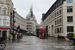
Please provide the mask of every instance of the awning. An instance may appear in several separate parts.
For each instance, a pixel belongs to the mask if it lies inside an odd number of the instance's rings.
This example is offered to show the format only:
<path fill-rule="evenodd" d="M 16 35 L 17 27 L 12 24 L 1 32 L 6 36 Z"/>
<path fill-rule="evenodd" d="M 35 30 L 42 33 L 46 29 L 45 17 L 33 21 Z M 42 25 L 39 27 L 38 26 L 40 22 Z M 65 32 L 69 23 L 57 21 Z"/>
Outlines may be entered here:
<path fill-rule="evenodd" d="M 11 30 L 8 28 L 0 28 L 0 30 Z"/>

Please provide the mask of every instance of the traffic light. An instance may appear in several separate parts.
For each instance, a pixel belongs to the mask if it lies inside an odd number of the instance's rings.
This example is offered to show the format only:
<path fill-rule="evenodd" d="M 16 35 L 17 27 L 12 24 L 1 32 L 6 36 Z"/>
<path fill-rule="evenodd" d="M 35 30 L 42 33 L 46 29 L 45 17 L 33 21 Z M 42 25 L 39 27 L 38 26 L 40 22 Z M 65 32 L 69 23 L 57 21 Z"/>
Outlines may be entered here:
<path fill-rule="evenodd" d="M 12 25 L 11 23 L 10 27 L 14 26 Z"/>
<path fill-rule="evenodd" d="M 20 29 L 20 25 L 18 25 L 17 29 Z"/>

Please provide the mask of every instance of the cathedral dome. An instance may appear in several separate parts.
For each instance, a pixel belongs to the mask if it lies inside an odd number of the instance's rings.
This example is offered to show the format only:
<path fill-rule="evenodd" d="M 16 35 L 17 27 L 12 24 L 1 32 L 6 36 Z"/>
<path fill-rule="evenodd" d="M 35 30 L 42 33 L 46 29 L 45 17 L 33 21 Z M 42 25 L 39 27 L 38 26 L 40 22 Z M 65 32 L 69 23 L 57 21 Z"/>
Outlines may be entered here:
<path fill-rule="evenodd" d="M 32 6 L 30 9 L 30 12 L 27 14 L 26 19 L 27 20 L 34 20 L 35 18 L 34 13 L 33 15 Z"/>
<path fill-rule="evenodd" d="M 29 18 L 35 18 L 34 14 L 29 13 L 28 15 L 27 13 L 26 19 Z"/>

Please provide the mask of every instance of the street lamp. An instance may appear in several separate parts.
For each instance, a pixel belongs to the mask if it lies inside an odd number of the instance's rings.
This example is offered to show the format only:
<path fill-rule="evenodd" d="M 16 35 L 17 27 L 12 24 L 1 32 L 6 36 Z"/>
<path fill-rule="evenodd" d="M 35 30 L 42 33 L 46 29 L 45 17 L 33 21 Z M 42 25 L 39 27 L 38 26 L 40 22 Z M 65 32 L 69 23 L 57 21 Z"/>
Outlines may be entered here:
<path fill-rule="evenodd" d="M 10 32 L 11 34 L 12 24 L 12 12 L 10 12 Z"/>
<path fill-rule="evenodd" d="M 12 39 L 14 42 L 15 38 L 14 30 L 14 26 L 15 20 L 14 22 L 15 13 L 15 9 L 17 8 L 13 8 L 13 39 Z"/>

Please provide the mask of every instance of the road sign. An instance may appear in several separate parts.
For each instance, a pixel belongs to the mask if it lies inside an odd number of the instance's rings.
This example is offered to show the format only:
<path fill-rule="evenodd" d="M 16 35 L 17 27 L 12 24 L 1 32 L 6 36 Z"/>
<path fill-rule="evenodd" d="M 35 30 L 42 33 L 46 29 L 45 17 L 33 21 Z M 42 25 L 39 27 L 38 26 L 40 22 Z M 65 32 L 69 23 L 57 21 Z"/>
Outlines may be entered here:
<path fill-rule="evenodd" d="M 10 30 L 13 31 L 13 29 Z"/>

